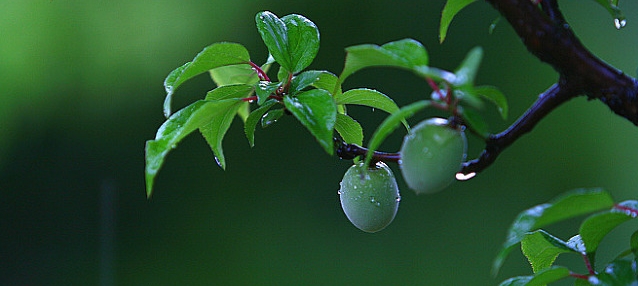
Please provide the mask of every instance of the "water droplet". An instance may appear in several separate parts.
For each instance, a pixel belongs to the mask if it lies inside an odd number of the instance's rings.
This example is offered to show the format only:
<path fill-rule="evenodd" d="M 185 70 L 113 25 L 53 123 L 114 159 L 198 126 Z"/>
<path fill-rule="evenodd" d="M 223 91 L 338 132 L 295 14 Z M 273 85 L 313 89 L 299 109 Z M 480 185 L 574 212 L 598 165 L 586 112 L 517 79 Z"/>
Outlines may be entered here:
<path fill-rule="evenodd" d="M 395 199 L 395 200 L 397 203 L 401 201 L 401 196 L 397 196 Z"/>
<path fill-rule="evenodd" d="M 591 276 L 588 278 L 588 282 L 593 285 L 598 285 L 600 284 L 600 280 L 595 276 Z"/>
<path fill-rule="evenodd" d="M 277 122 L 277 120 L 267 120 L 261 125 L 265 126 L 269 126 Z"/>
<path fill-rule="evenodd" d="M 614 18 L 614 24 L 616 28 L 616 29 L 620 29 L 626 26 L 627 21 L 626 20 L 624 17 Z"/>
<path fill-rule="evenodd" d="M 465 181 L 470 179 L 474 177 L 477 174 L 474 172 L 472 172 L 468 174 L 464 174 L 459 172 L 459 173 L 456 174 L 456 179 L 460 181 Z"/>
<path fill-rule="evenodd" d="M 382 204 L 378 201 L 376 199 L 374 196 L 370 196 L 369 199 L 369 201 L 378 207 L 382 206 L 380 205 Z"/>

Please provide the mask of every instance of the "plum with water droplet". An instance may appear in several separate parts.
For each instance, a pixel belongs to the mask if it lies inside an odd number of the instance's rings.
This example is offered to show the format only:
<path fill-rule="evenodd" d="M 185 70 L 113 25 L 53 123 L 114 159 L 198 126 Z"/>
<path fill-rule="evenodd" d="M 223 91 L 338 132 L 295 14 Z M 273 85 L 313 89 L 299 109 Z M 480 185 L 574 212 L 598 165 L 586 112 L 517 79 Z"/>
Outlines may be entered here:
<path fill-rule="evenodd" d="M 423 121 L 414 127 L 404 138 L 400 151 L 401 157 L 400 166 L 403 177 L 408 186 L 418 194 L 439 192 L 448 186 L 455 178 L 455 174 L 459 171 L 466 156 L 467 142 L 462 126 L 452 127 L 445 118 L 432 118 Z"/>
<path fill-rule="evenodd" d="M 389 225 L 393 220 L 398 210 L 400 198 L 398 186 L 394 175 L 388 166 L 382 162 L 378 162 L 372 167 L 365 166 L 364 162 L 360 162 L 350 167 L 345 174 L 341 183 L 339 192 L 342 209 L 347 217 L 354 226 L 366 232 L 372 233 L 380 231 Z"/>

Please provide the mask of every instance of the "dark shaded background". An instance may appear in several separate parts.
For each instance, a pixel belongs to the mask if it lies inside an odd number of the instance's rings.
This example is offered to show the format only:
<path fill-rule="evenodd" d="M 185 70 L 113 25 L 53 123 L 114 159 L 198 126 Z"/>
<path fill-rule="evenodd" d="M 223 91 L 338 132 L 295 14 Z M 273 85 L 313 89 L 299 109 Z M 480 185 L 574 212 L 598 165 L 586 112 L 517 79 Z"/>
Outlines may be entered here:
<path fill-rule="evenodd" d="M 516 250 L 497 279 L 490 276 L 490 265 L 516 213 L 572 188 L 602 186 L 611 191 L 618 200 L 636 198 L 636 169 L 638 129 L 597 102 L 575 99 L 548 116 L 535 130 L 508 149 L 493 167 L 468 182 L 456 183 L 444 192 L 418 197 L 399 180 L 403 199 L 396 220 L 383 232 L 367 235 L 352 226 L 342 213 L 337 196 L 338 183 L 350 163 L 327 156 L 301 126 L 289 117 L 269 129 L 257 131 L 255 148 L 249 148 L 239 121 L 232 126 L 224 143 L 228 166 L 225 172 L 216 166 L 212 153 L 201 136 L 191 135 L 170 154 L 158 177 L 153 198 L 147 201 L 144 189 L 144 141 L 151 139 L 162 122 L 163 78 L 212 42 L 229 41 L 244 43 L 257 63 L 268 56 L 254 27 L 254 14 L 267 9 L 281 16 L 291 13 L 304 14 L 319 26 L 323 43 L 312 69 L 342 70 L 345 46 L 364 43 L 381 44 L 409 36 L 425 43 L 434 66 L 452 70 L 473 46 L 483 46 L 486 54 L 477 83 L 497 85 L 510 97 L 511 117 L 502 122 L 491 105 L 484 109 L 493 131 L 500 131 L 515 120 L 557 76 L 552 70 L 529 55 L 504 20 L 490 36 L 487 28 L 498 15 L 487 3 L 475 3 L 459 14 L 442 46 L 437 40 L 438 20 L 444 1 L 219 1 L 116 1 L 8 0 L 0 3 L 0 241 L 0 285 L 494 285 L 509 276 L 531 273 L 523 257 Z M 634 77 L 638 61 L 638 3 L 621 0 L 629 26 L 617 32 L 610 17 L 593 1 L 559 1 L 576 32 L 597 55 Z M 345 88 L 368 87 L 379 89 L 403 105 L 430 94 L 426 84 L 406 71 L 365 70 L 349 78 Z M 202 75 L 179 90 L 174 104 L 181 107 L 201 97 L 214 85 Z M 603 244 L 599 261 L 610 258 L 624 246 L 633 225 L 615 232 Z M 353 108 L 352 112 L 362 123 L 368 136 L 386 114 Z M 576 233 L 576 224 L 562 224 L 551 229 L 565 239 Z M 383 147 L 387 150 L 397 150 L 402 136 L 397 131 Z M 475 157 L 484 145 L 471 138 L 469 157 Z"/>

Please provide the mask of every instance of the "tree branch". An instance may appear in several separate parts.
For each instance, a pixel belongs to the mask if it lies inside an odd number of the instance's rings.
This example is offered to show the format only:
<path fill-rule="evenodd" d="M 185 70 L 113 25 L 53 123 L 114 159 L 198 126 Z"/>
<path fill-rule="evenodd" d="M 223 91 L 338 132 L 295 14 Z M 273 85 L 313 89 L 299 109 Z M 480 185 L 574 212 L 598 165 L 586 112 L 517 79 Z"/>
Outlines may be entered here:
<path fill-rule="evenodd" d="M 338 138 L 334 137 L 333 139 L 337 156 L 338 156 L 342 159 L 351 160 L 355 158 L 360 156 L 362 157 L 366 156 L 369 151 L 367 148 L 362 147 L 355 144 L 349 144 Z M 388 162 L 398 162 L 400 159 L 400 153 L 390 153 L 375 151 L 372 156 L 373 162 L 381 161 Z"/>
<path fill-rule="evenodd" d="M 548 114 L 560 105 L 571 98 L 575 97 L 575 93 L 565 88 L 561 88 L 559 84 L 555 84 L 542 94 L 540 95 L 538 100 L 512 125 L 506 130 L 496 135 L 492 135 L 487 139 L 485 149 L 477 159 L 464 163 L 461 173 L 468 175 L 472 173 L 479 173 L 493 163 L 498 155 L 507 147 L 523 135 L 531 131 L 536 124 Z"/>
<path fill-rule="evenodd" d="M 478 159 L 465 163 L 461 172 L 466 175 L 479 172 L 488 167 L 504 149 L 533 128 L 540 120 L 561 104 L 579 95 L 584 95 L 591 99 L 598 99 L 607 105 L 612 111 L 638 126 L 638 82 L 599 59 L 584 47 L 572 31 L 561 13 L 556 0 L 541 0 L 540 7 L 529 0 L 486 0 L 505 17 L 518 35 L 530 53 L 551 66 L 559 73 L 559 82 L 548 89 L 528 110 L 522 117 L 506 130 L 487 139 L 485 149 Z"/>

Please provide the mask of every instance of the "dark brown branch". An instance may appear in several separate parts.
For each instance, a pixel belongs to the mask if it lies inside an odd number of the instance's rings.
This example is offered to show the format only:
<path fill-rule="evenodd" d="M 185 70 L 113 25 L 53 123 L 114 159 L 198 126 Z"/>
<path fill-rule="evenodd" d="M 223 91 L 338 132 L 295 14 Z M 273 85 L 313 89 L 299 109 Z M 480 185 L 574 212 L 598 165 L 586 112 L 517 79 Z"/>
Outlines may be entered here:
<path fill-rule="evenodd" d="M 567 24 L 562 13 L 558 7 L 557 1 L 555 0 L 545 0 L 540 2 L 540 4 L 543 10 L 551 20 L 555 22 L 556 24 L 565 25 Z"/>
<path fill-rule="evenodd" d="M 335 146 L 336 153 L 341 159 L 351 160 L 357 157 L 362 157 L 366 156 L 369 151 L 367 148 L 362 147 L 355 144 L 349 144 L 344 142 L 338 138 L 333 138 Z M 381 161 L 388 162 L 398 162 L 400 159 L 400 154 L 396 153 L 390 153 L 375 151 L 372 156 L 373 162 Z"/>
<path fill-rule="evenodd" d="M 516 122 L 509 128 L 501 133 L 490 136 L 486 142 L 486 148 L 478 159 L 466 163 L 461 172 L 467 174 L 479 172 L 489 166 L 504 149 L 530 130 L 543 118 L 559 105 L 572 98 L 583 94 L 590 99 L 598 99 L 607 105 L 612 111 L 638 126 L 638 82 L 620 71 L 603 62 L 586 49 L 574 34 L 565 20 L 555 0 L 545 0 L 541 2 L 540 8 L 529 0 L 486 0 L 505 17 L 531 53 L 542 61 L 552 66 L 559 74 L 559 82 L 541 95 L 538 101 Z"/>
<path fill-rule="evenodd" d="M 557 107 L 566 101 L 574 97 L 574 93 L 567 89 L 563 88 L 556 84 L 540 95 L 538 100 L 512 125 L 506 130 L 496 135 L 492 135 L 487 139 L 485 149 L 477 159 L 464 163 L 461 173 L 465 174 L 478 173 L 490 165 L 503 150 L 523 135 L 531 131 L 538 122 Z"/>

